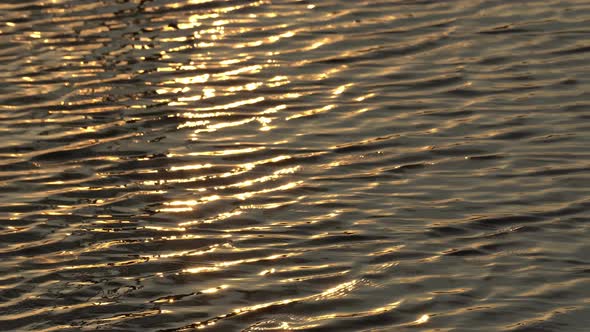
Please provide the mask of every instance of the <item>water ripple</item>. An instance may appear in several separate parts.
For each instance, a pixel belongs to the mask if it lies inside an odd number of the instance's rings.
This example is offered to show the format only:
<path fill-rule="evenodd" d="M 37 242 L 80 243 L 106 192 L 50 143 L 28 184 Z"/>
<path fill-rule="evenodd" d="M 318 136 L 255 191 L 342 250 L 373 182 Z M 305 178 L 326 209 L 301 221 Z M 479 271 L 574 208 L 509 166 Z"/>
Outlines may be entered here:
<path fill-rule="evenodd" d="M 382 331 L 412 329 L 439 331 L 584 331 L 588 325 L 588 235 L 589 90 L 588 42 L 590 6 L 586 1 L 457 1 L 139 0 L 109 1 L 68 0 L 8 0 L 0 4 L 0 148 L 0 329 L 10 331 L 148 330 L 161 331 L 207 330 L 222 331 Z"/>

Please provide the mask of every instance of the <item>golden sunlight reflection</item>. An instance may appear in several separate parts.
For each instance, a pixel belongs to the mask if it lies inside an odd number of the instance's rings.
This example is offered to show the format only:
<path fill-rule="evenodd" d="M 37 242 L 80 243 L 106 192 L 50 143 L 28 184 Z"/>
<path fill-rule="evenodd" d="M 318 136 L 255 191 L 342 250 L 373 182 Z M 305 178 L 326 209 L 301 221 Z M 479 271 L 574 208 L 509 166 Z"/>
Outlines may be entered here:
<path fill-rule="evenodd" d="M 311 301 L 323 301 L 343 297 L 357 288 L 360 282 L 359 280 L 354 280 L 346 282 L 322 292 L 318 294 L 302 297 L 298 297 L 280 300 L 242 307 L 234 309 L 229 313 L 221 315 L 209 320 L 198 322 L 192 325 L 196 328 L 204 328 L 216 324 L 217 321 L 229 317 L 253 312 L 271 307 L 287 305 L 293 303 L 301 303 Z M 355 313 L 338 313 L 311 317 L 306 319 L 306 321 L 313 324 L 304 326 L 308 328 L 315 326 L 314 322 L 340 317 L 344 318 L 349 317 L 357 317 L 360 315 L 373 315 L 393 310 L 399 307 L 402 301 L 397 301 L 365 312 Z M 210 271 L 210 267 L 198 268 L 197 273 Z"/>
<path fill-rule="evenodd" d="M 258 103 L 265 100 L 265 97 L 259 96 L 261 97 L 257 97 L 238 101 L 222 105 L 211 106 L 209 107 L 197 108 L 194 110 L 199 111 L 208 111 L 225 110 L 237 108 L 241 106 L 250 105 Z"/>
<path fill-rule="evenodd" d="M 310 45 L 303 48 L 303 51 L 311 51 L 319 48 L 325 45 L 331 44 L 341 40 L 345 38 L 342 36 L 338 36 L 336 37 L 326 37 L 318 39 L 312 41 Z"/>
<path fill-rule="evenodd" d="M 377 94 L 373 93 L 369 93 L 367 94 L 356 98 L 355 101 L 360 102 L 370 98 L 372 98 Z"/>
<path fill-rule="evenodd" d="M 349 313 L 346 312 L 329 314 L 325 315 L 319 315 L 314 317 L 310 317 L 306 319 L 309 322 L 316 322 L 338 318 L 349 318 L 363 316 L 370 316 L 375 315 L 393 310 L 399 307 L 402 301 L 395 301 L 397 302 L 390 303 L 384 306 L 372 309 L 373 310 L 364 311 Z"/>
<path fill-rule="evenodd" d="M 296 181 L 290 183 L 273 188 L 265 189 L 257 191 L 238 193 L 240 194 L 236 194 L 233 196 L 241 200 L 245 200 L 259 194 L 266 193 L 268 193 L 278 191 L 283 191 L 287 190 L 292 189 L 303 183 L 303 181 Z"/>
<path fill-rule="evenodd" d="M 425 314 L 420 317 L 420 318 L 415 321 L 415 324 L 418 325 L 424 324 L 428 322 L 430 318 L 429 315 Z"/>
<path fill-rule="evenodd" d="M 587 113 L 590 70 L 585 22 L 590 22 L 589 0 L 539 1 L 154 0 L 0 0 L 0 136 L 0 255 L 4 261 L 0 268 L 0 330 L 131 330 L 186 331 L 201 328 L 224 331 L 450 330 L 454 325 L 511 329 L 574 322 L 590 296 L 583 295 L 588 247 L 581 235 L 586 230 L 588 150 L 583 143 L 590 137 Z M 497 321 L 504 312 L 511 322 Z"/>
<path fill-rule="evenodd" d="M 232 217 L 241 215 L 244 212 L 241 210 L 233 210 L 235 211 L 227 212 L 219 213 L 219 214 L 212 218 L 196 220 L 184 222 L 177 224 L 181 227 L 185 227 L 192 226 L 200 224 L 208 224 L 221 221 L 228 219 Z"/>
<path fill-rule="evenodd" d="M 187 155 L 194 156 L 224 156 L 241 154 L 245 154 L 258 151 L 266 149 L 263 147 L 247 147 L 249 148 L 234 149 L 230 149 L 210 151 L 198 152 L 191 152 Z M 170 153 L 168 157 L 184 156 L 184 154 L 180 154 Z"/>
<path fill-rule="evenodd" d="M 208 163 L 206 164 L 197 164 L 191 165 L 177 166 L 173 166 L 169 169 L 172 171 L 189 170 L 195 170 L 200 169 L 211 168 L 212 166 L 212 164 Z"/>
<path fill-rule="evenodd" d="M 195 206 L 209 202 L 215 201 L 220 199 L 221 197 L 217 195 L 208 196 L 202 197 L 198 200 L 178 200 L 164 203 L 164 205 L 171 207 L 163 208 L 157 211 L 164 212 L 185 212 L 192 211 Z"/>
<path fill-rule="evenodd" d="M 349 84 L 345 84 L 338 87 L 332 92 L 333 98 L 338 97 L 336 96 L 340 95 L 350 87 L 354 84 L 352 83 L 347 83 Z"/>
<path fill-rule="evenodd" d="M 199 256 L 206 254 L 215 252 L 219 247 L 219 245 L 214 245 L 209 248 L 202 250 L 193 250 L 177 251 L 172 253 L 166 254 L 161 254 L 153 255 L 149 256 L 150 261 L 158 261 L 156 260 L 171 258 L 176 257 Z M 186 239 L 183 236 L 182 239 Z M 167 239 L 170 240 L 175 240 L 173 239 Z M 186 237 L 189 238 L 191 237 Z"/>
<path fill-rule="evenodd" d="M 356 108 L 355 116 L 370 109 L 359 103 L 377 96 L 372 92 L 360 94 L 356 85 L 339 77 L 350 67 L 342 64 L 314 68 L 318 59 L 299 57 L 290 66 L 313 70 L 288 71 L 280 56 L 291 56 L 297 52 L 329 51 L 330 46 L 344 39 L 343 35 L 308 37 L 309 27 L 279 23 L 266 30 L 244 25 L 258 22 L 260 17 L 274 19 L 286 14 L 272 11 L 227 18 L 227 13 L 251 6 L 268 5 L 271 1 L 255 1 L 233 6 L 231 2 L 212 5 L 215 0 L 186 0 L 193 5 L 210 3 L 212 7 L 197 13 L 193 12 L 162 28 L 165 33 L 156 40 L 166 47 L 155 47 L 156 39 L 146 34 L 129 47 L 146 53 L 140 59 L 147 62 L 149 51 L 160 57 L 152 69 L 140 69 L 138 73 L 155 76 L 145 83 L 153 94 L 153 102 L 167 108 L 163 118 L 172 123 L 171 128 L 189 143 L 185 147 L 168 150 L 156 159 L 146 155 L 136 158 L 140 163 L 152 165 L 97 174 L 103 178 L 115 175 L 131 175 L 140 177 L 137 184 L 154 188 L 140 194 L 164 196 L 150 212 L 162 213 L 162 221 L 170 217 L 174 225 L 152 224 L 141 227 L 148 235 L 137 242 L 145 245 L 165 248 L 113 263 L 91 263 L 65 267 L 72 270 L 121 267 L 137 264 L 186 260 L 187 264 L 170 271 L 156 272 L 157 278 L 180 277 L 202 279 L 211 273 L 215 275 L 245 268 L 252 269 L 262 279 L 282 286 L 314 281 L 319 278 L 338 281 L 306 294 L 265 302 L 239 304 L 227 313 L 194 325 L 201 328 L 215 324 L 219 319 L 292 303 L 307 302 L 315 304 L 348 297 L 366 284 L 367 280 L 351 276 L 353 269 L 330 264 L 284 266 L 292 257 L 305 261 L 307 253 L 302 250 L 277 250 L 258 255 L 251 254 L 267 248 L 256 246 L 257 234 L 270 233 L 277 228 L 292 231 L 320 225 L 327 220 L 337 220 L 346 211 L 330 209 L 292 221 L 272 220 L 265 224 L 249 224 L 252 213 L 268 213 L 306 200 L 309 196 L 292 194 L 303 190 L 303 165 L 298 165 L 299 158 L 330 156 L 337 146 L 322 150 L 299 149 L 295 152 L 282 148 L 293 139 L 283 133 L 297 127 L 309 117 L 322 116 L 330 117 L 339 106 L 350 104 Z M 99 133 L 128 123 L 118 118 L 108 123 L 56 133 L 54 139 L 69 135 Z M 202 285 L 190 294 L 215 294 L 234 287 L 234 281 Z M 106 219 L 88 230 L 98 235 L 116 233 L 113 215 L 98 215 Z M 323 320 L 354 317 L 345 311 L 315 316 L 302 321 L 309 326 Z M 315 95 L 314 89 L 295 84 L 301 82 L 327 86 L 322 102 L 310 102 Z M 114 250 L 125 244 L 122 240 L 106 240 L 86 250 Z M 354 314 L 374 315 L 398 308 L 401 300 Z M 150 110 L 149 103 L 138 102 L 129 106 L 134 112 L 133 121 L 145 121 L 141 114 Z M 342 197 L 331 192 L 315 198 L 315 204 L 337 204 Z M 323 170 L 349 165 L 354 161 L 329 159 L 319 168 Z M 153 303 L 178 305 L 183 297 L 166 295 L 155 299 Z M 315 231 L 306 235 L 306 239 L 315 241 L 327 237 L 331 232 Z M 57 205 L 56 215 L 72 214 L 75 208 Z M 298 45 L 285 53 L 276 46 L 290 43 Z M 45 181 L 50 185 L 63 186 L 68 182 L 61 180 Z M 117 201 L 100 198 L 95 204 L 107 205 Z M 210 145 L 198 143 L 218 138 L 221 143 Z M 174 2 L 162 6 L 181 9 L 181 4 Z M 43 33 L 31 32 L 31 38 L 46 38 Z M 232 137 L 242 132 L 249 136 L 243 140 Z M 314 9 L 316 5 L 305 5 L 299 11 Z M 420 325 L 429 319 L 426 315 L 415 322 Z M 346 11 L 327 15 L 331 17 L 346 15 Z M 85 93 L 91 97 L 97 93 L 89 88 Z M 282 321 L 281 326 L 287 330 L 291 325 Z M 141 136 L 144 132 L 129 134 L 129 137 Z M 33 75 L 24 78 L 33 83 Z M 125 188 L 110 188 L 105 185 L 101 190 Z M 222 47 L 226 53 L 215 53 Z M 210 228 L 214 233 L 200 232 Z"/>
<path fill-rule="evenodd" d="M 218 186 L 214 189 L 221 189 L 232 188 L 236 187 L 239 188 L 243 188 L 251 186 L 258 183 L 263 183 L 268 181 L 280 179 L 281 175 L 292 174 L 299 170 L 300 166 L 291 167 L 285 168 L 275 171 L 272 175 L 264 176 L 249 180 L 247 180 L 223 186 Z M 265 191 L 268 192 L 270 191 Z"/>
<path fill-rule="evenodd" d="M 264 44 L 271 44 L 276 42 L 282 39 L 289 38 L 290 38 L 296 35 L 297 31 L 288 31 L 283 33 L 265 38 L 266 39 L 257 40 L 244 43 L 240 43 L 233 46 L 234 48 L 238 49 L 252 47 L 256 47 L 260 46 Z"/>
<path fill-rule="evenodd" d="M 231 286 L 224 284 L 217 287 L 213 287 L 201 290 L 196 292 L 191 294 L 214 294 L 226 289 L 227 289 Z M 154 303 L 174 303 L 178 297 L 179 296 L 165 296 L 152 301 L 150 302 Z"/>
<path fill-rule="evenodd" d="M 242 259 L 231 261 L 219 262 L 208 266 L 204 266 L 184 269 L 182 272 L 192 274 L 194 274 L 219 271 L 221 269 L 237 265 L 251 263 L 271 261 L 299 255 L 298 253 L 288 253 L 284 254 L 269 255 L 265 257 L 246 259 Z"/>
<path fill-rule="evenodd" d="M 327 112 L 334 108 L 336 105 L 332 104 L 321 107 L 305 111 L 286 117 L 286 120 L 291 120 L 299 118 L 304 117 L 315 115 L 322 113 Z"/>
<path fill-rule="evenodd" d="M 304 198 L 307 196 L 299 196 L 295 198 L 296 199 L 280 202 L 275 203 L 257 204 L 250 204 L 240 205 L 240 209 L 247 210 L 262 210 L 273 209 L 291 205 L 293 205 L 299 202 Z"/>

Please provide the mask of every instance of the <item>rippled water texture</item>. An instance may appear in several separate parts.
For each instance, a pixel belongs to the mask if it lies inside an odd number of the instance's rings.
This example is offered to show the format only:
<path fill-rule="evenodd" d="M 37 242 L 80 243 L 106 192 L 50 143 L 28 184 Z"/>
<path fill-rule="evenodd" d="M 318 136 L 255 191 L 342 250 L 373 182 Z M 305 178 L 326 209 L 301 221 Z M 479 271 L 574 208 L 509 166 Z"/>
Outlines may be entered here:
<path fill-rule="evenodd" d="M 281 0 L 1 0 L 0 9 L 0 331 L 171 331 L 201 329 L 212 331 L 589 331 L 590 311 L 590 1 L 580 0 L 501 1 L 497 0 L 416 1 Z"/>

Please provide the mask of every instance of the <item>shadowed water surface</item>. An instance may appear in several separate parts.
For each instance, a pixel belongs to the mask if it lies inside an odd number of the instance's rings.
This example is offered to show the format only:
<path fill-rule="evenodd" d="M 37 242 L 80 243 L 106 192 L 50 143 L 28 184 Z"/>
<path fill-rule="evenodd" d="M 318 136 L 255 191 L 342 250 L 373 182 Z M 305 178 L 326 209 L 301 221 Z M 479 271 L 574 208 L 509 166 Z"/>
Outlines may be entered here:
<path fill-rule="evenodd" d="M 168 0 L 2 0 L 0 10 L 0 331 L 170 331 L 198 329 L 213 331 L 584 331 L 590 326 L 590 98 L 590 2 L 582 0 L 499 1 L 493 0 L 422 1 Z"/>

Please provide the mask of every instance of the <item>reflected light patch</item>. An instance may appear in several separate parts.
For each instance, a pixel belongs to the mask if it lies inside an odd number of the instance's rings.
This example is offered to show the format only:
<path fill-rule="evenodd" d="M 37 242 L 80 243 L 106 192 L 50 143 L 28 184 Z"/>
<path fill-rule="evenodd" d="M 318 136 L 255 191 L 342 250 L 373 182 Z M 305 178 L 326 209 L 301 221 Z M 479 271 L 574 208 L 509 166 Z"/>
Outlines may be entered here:
<path fill-rule="evenodd" d="M 256 119 L 261 125 L 260 131 L 268 131 L 276 127 L 268 125 L 271 123 L 273 119 L 268 117 L 257 117 Z"/>
<path fill-rule="evenodd" d="M 239 58 L 234 59 L 230 59 L 224 60 L 219 62 L 220 65 L 224 67 L 246 61 L 252 58 L 249 56 L 247 56 L 247 57 L 239 59 Z"/>
<path fill-rule="evenodd" d="M 287 76 L 275 76 L 274 78 L 270 79 L 266 85 L 269 87 L 278 87 L 291 83 Z"/>
<path fill-rule="evenodd" d="M 364 95 L 356 98 L 355 101 L 360 102 L 373 97 L 375 96 L 375 93 L 371 93 Z"/>
<path fill-rule="evenodd" d="M 265 98 L 263 97 L 258 97 L 256 98 L 255 98 L 244 100 L 239 101 L 227 104 L 203 108 L 198 108 L 197 111 L 208 111 L 221 110 L 225 110 L 235 108 L 246 105 L 255 104 L 265 100 Z"/>
<path fill-rule="evenodd" d="M 221 213 L 216 216 L 215 217 L 203 220 L 198 220 L 186 222 L 179 223 L 178 225 L 182 227 L 187 226 L 202 224 L 207 224 L 224 220 L 229 218 L 235 216 L 241 215 L 244 212 L 241 210 L 236 210 L 229 212 Z"/>
<path fill-rule="evenodd" d="M 264 270 L 259 273 L 259 275 L 265 275 L 272 274 L 276 272 L 276 269 L 275 268 L 271 268 L 271 269 Z"/>
<path fill-rule="evenodd" d="M 207 164 L 196 164 L 192 165 L 176 166 L 172 166 L 169 171 L 191 170 L 194 170 L 207 168 L 211 168 L 212 166 L 213 165 L 209 163 Z"/>
<path fill-rule="evenodd" d="M 248 91 L 252 91 L 256 89 L 264 83 L 261 82 L 252 82 L 254 83 L 249 83 L 242 86 L 237 86 L 228 88 L 227 91 L 231 92 Z"/>
<path fill-rule="evenodd" d="M 240 121 L 226 122 L 219 123 L 212 125 L 207 125 L 206 128 L 202 129 L 198 129 L 193 132 L 196 134 L 202 132 L 214 132 L 220 129 L 224 128 L 240 126 L 241 125 L 246 124 L 255 120 L 255 118 L 249 118 Z"/>
<path fill-rule="evenodd" d="M 266 148 L 264 147 L 249 147 L 251 148 L 234 149 L 230 149 L 214 151 L 194 152 L 189 153 L 188 155 L 193 156 L 221 156 L 241 154 L 249 153 L 263 150 Z M 176 154 L 172 154 L 169 156 L 173 157 L 177 156 Z"/>
<path fill-rule="evenodd" d="M 220 291 L 228 288 L 230 286 L 228 285 L 222 285 L 218 287 L 209 288 L 201 291 L 201 293 L 207 294 L 211 294 L 216 293 Z"/>
<path fill-rule="evenodd" d="M 193 208 L 191 207 L 180 207 L 176 208 L 167 208 L 159 209 L 158 212 L 167 212 L 172 213 L 189 212 L 193 210 Z"/>
<path fill-rule="evenodd" d="M 326 112 L 334 108 L 335 106 L 334 104 L 330 104 L 323 107 L 305 111 L 297 114 L 295 114 L 286 118 L 286 120 L 290 120 L 314 115 Z"/>
<path fill-rule="evenodd" d="M 218 249 L 219 245 L 214 245 L 204 250 L 194 251 L 196 250 L 188 251 L 179 251 L 168 254 L 159 254 L 150 256 L 149 260 L 152 261 L 157 261 L 162 259 L 166 259 L 175 257 L 194 256 L 199 256 L 216 251 Z M 168 240 L 174 240 L 172 239 L 165 239 Z M 200 238 L 198 237 L 192 237 L 195 238 Z"/>
<path fill-rule="evenodd" d="M 245 200 L 249 198 L 258 194 L 267 193 L 277 191 L 281 191 L 288 190 L 294 188 L 303 183 L 303 181 L 298 181 L 296 182 L 292 182 L 278 187 L 267 189 L 261 190 L 259 191 L 247 192 L 234 195 L 234 197 L 235 197 L 241 200 Z"/>
<path fill-rule="evenodd" d="M 218 195 L 213 195 L 209 196 L 203 197 L 198 200 L 178 200 L 170 202 L 164 203 L 165 205 L 170 207 L 163 208 L 158 210 L 158 212 L 188 212 L 193 210 L 195 206 L 209 202 L 218 200 L 222 197 Z"/>
<path fill-rule="evenodd" d="M 210 74 L 202 74 L 204 75 L 199 75 L 191 77 L 181 78 L 176 78 L 173 80 L 177 83 L 184 84 L 189 84 L 204 83 L 208 81 L 210 77 Z"/>
<path fill-rule="evenodd" d="M 217 195 L 215 195 L 211 196 L 205 197 L 197 201 L 198 200 L 189 200 L 181 201 L 181 200 L 169 202 L 170 203 L 166 203 L 167 205 L 176 206 L 183 205 L 187 205 L 191 206 L 199 204 L 203 202 L 218 200 L 221 197 Z"/>
<path fill-rule="evenodd" d="M 271 175 L 260 177 L 252 180 L 248 180 L 224 186 L 219 186 L 214 188 L 217 190 L 235 187 L 242 188 L 246 187 L 251 186 L 257 183 L 263 183 L 268 181 L 280 179 L 281 175 L 288 174 L 292 174 L 296 172 L 301 166 L 295 166 L 293 167 L 286 168 L 276 171 Z"/>
<path fill-rule="evenodd" d="M 260 114 L 273 114 L 278 112 L 278 111 L 286 109 L 288 107 L 284 104 L 282 104 L 275 107 L 269 108 L 259 113 Z"/>
<path fill-rule="evenodd" d="M 385 305 L 385 306 L 366 311 L 361 312 L 349 313 L 338 313 L 323 315 L 315 317 L 311 317 L 306 320 L 309 322 L 315 322 L 319 321 L 326 320 L 341 318 L 353 317 L 366 316 L 376 315 L 381 313 L 390 311 L 399 307 L 402 302 L 398 301 Z"/>
<path fill-rule="evenodd" d="M 201 120 L 199 121 L 188 121 L 178 126 L 177 129 L 188 128 L 198 127 L 201 126 L 205 126 L 211 122 L 208 120 Z"/>
<path fill-rule="evenodd" d="M 294 36 L 295 36 L 298 31 L 289 31 L 276 35 L 271 36 L 266 38 L 267 39 L 253 41 L 244 43 L 241 43 L 234 46 L 234 48 L 240 49 L 238 48 L 255 47 L 260 46 L 264 44 L 271 44 L 285 38 L 290 38 Z"/>
<path fill-rule="evenodd" d="M 313 41 L 311 45 L 304 48 L 303 51 L 310 51 L 321 47 L 329 43 L 333 43 L 339 41 L 343 39 L 343 37 L 328 37 Z"/>
<path fill-rule="evenodd" d="M 242 264 L 247 263 L 253 263 L 270 260 L 275 260 L 294 256 L 299 255 L 294 253 L 290 253 L 286 254 L 280 254 L 257 258 L 243 259 L 216 263 L 212 266 L 198 267 L 185 269 L 181 272 L 194 274 L 195 273 L 212 272 L 217 271 L 223 268 Z"/>
<path fill-rule="evenodd" d="M 429 321 L 430 318 L 429 315 L 425 314 L 418 319 L 414 322 L 417 325 L 423 324 Z"/>
<path fill-rule="evenodd" d="M 340 86 L 333 91 L 332 94 L 332 98 L 334 98 L 341 94 L 347 89 L 354 84 L 352 83 L 348 83 L 350 84 L 347 84 Z"/>
<path fill-rule="evenodd" d="M 253 66 L 248 66 L 225 72 L 217 74 L 214 74 L 214 77 L 219 80 L 226 80 L 231 79 L 233 75 L 234 76 L 239 75 L 245 73 L 256 73 L 260 72 L 263 68 L 263 66 L 259 65 L 251 65 Z"/>

